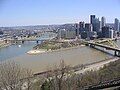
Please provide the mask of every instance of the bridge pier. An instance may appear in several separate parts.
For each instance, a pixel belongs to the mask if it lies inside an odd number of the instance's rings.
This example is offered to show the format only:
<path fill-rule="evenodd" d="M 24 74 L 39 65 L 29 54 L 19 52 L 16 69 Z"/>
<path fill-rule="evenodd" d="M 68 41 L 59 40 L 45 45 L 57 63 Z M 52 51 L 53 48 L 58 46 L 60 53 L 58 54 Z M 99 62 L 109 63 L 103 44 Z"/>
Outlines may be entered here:
<path fill-rule="evenodd" d="M 39 42 L 37 39 L 36 43 L 38 44 Z"/>
<path fill-rule="evenodd" d="M 91 44 L 90 43 L 90 47 L 93 48 L 96 46 Z"/>
<path fill-rule="evenodd" d="M 120 52 L 119 51 L 115 51 L 114 54 L 114 56 L 116 56 L 120 57 Z"/>
<path fill-rule="evenodd" d="M 5 43 L 8 43 L 7 39 L 6 41 L 5 39 Z"/>
<path fill-rule="evenodd" d="M 120 57 L 120 53 L 119 51 L 117 56 Z"/>
<path fill-rule="evenodd" d="M 114 40 L 117 41 L 117 38 Z"/>
<path fill-rule="evenodd" d="M 117 56 L 117 51 L 115 51 L 114 54 L 114 56 Z"/>
<path fill-rule="evenodd" d="M 23 39 L 22 44 L 24 44 L 24 40 Z"/>
<path fill-rule="evenodd" d="M 89 44 L 87 43 L 84 45 L 89 46 Z"/>

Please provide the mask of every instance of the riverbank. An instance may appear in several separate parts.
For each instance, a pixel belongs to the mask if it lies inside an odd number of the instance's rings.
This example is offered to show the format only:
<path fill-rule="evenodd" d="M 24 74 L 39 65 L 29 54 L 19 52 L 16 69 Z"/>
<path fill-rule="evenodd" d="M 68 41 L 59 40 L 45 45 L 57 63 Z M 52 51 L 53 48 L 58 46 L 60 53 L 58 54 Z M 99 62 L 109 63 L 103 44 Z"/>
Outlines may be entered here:
<path fill-rule="evenodd" d="M 0 48 L 6 47 L 11 45 L 11 43 L 6 43 L 2 41 L 0 41 Z"/>
<path fill-rule="evenodd" d="M 69 50 L 74 49 L 76 49 L 80 47 L 84 47 L 86 45 L 79 45 L 81 46 L 76 46 L 67 48 L 63 48 L 55 50 L 48 50 L 48 51 L 45 49 L 38 49 L 34 50 L 34 49 L 27 52 L 27 54 L 32 55 L 38 54 L 47 53 L 56 52 Z"/>
<path fill-rule="evenodd" d="M 48 51 L 42 49 L 40 50 L 31 50 L 27 52 L 27 54 L 32 55 L 43 53 L 47 52 Z"/>
<path fill-rule="evenodd" d="M 116 57 L 107 59 L 97 62 L 95 62 L 87 65 L 83 65 L 84 68 L 76 71 L 75 72 L 73 68 L 73 70 L 76 74 L 85 73 L 85 72 L 93 70 L 93 71 L 98 70 L 104 66 L 105 65 L 110 64 L 108 63 L 113 62 L 119 60 L 120 58 Z M 44 71 L 39 73 L 34 73 L 34 75 L 43 75 L 47 73 L 48 72 L 50 71 Z M 72 68 L 72 67 L 71 66 L 71 68 Z"/>
<path fill-rule="evenodd" d="M 112 58 L 106 60 L 103 60 L 99 62 L 96 62 L 92 64 L 88 65 L 85 66 L 84 69 L 76 71 L 75 73 L 77 74 L 80 73 L 85 73 L 83 72 L 94 70 L 92 71 L 97 70 L 98 70 L 104 66 L 105 65 L 110 64 L 108 63 L 113 62 L 119 60 L 120 58 L 116 57 Z"/>

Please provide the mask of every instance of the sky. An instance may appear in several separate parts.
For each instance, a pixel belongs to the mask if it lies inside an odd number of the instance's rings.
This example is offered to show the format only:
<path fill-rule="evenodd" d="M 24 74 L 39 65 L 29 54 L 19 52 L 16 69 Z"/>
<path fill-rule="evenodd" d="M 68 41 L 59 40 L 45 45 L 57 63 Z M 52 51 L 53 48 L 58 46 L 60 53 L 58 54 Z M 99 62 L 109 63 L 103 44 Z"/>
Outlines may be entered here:
<path fill-rule="evenodd" d="M 89 17 L 91 14 L 95 14 L 96 16 L 100 18 L 103 16 L 104 16 L 109 23 L 114 22 L 114 18 L 116 18 L 120 19 L 120 0 L 0 0 L 0 26 L 20 26 L 25 25 L 23 26 L 30 25 L 37 25 L 60 24 L 69 23 L 73 23 L 81 21 L 89 22 Z"/>

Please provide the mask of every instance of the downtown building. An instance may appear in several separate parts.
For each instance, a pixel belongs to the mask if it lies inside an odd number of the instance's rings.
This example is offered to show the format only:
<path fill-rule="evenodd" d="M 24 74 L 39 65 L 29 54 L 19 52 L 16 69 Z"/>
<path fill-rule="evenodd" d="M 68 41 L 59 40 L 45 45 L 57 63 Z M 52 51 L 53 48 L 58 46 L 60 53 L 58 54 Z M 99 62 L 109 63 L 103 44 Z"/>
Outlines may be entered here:
<path fill-rule="evenodd" d="M 101 22 L 100 22 L 98 17 L 97 19 L 95 15 L 90 15 L 90 23 L 91 23 L 93 27 L 93 31 L 94 31 L 98 32 L 102 30 L 100 30 L 101 28 Z"/>
<path fill-rule="evenodd" d="M 93 27 L 92 24 L 88 23 L 86 23 L 85 26 L 85 30 L 87 33 L 87 38 L 88 40 L 95 39 L 97 36 L 97 32 L 93 31 Z"/>
<path fill-rule="evenodd" d="M 80 34 L 85 31 L 85 23 L 83 22 L 79 22 L 79 32 Z"/>
<path fill-rule="evenodd" d="M 75 23 L 74 28 L 75 26 L 75 35 L 78 40 L 80 38 L 80 34 L 79 25 L 78 23 Z"/>
<path fill-rule="evenodd" d="M 106 26 L 106 21 L 105 17 L 102 17 L 101 20 L 101 28 L 105 26 Z"/>
<path fill-rule="evenodd" d="M 113 40 L 114 36 L 114 30 L 111 28 L 107 26 L 103 26 L 105 27 L 102 27 L 102 38 L 112 38 Z"/>
<path fill-rule="evenodd" d="M 119 26 L 120 28 L 119 24 L 120 26 L 120 24 L 118 19 L 116 18 L 115 17 L 114 27 L 115 31 L 118 31 L 119 33 L 120 29 Z"/>
<path fill-rule="evenodd" d="M 58 36 L 57 36 L 59 40 L 64 39 L 72 39 L 76 38 L 76 33 L 74 28 L 70 29 L 69 30 L 67 29 L 59 29 L 58 32 Z"/>
<path fill-rule="evenodd" d="M 93 25 L 90 23 L 85 23 L 85 27 L 84 27 L 82 32 L 81 33 L 81 38 L 84 39 L 90 40 L 91 39 L 95 39 L 97 37 L 97 33 L 94 31 L 93 30 Z"/>

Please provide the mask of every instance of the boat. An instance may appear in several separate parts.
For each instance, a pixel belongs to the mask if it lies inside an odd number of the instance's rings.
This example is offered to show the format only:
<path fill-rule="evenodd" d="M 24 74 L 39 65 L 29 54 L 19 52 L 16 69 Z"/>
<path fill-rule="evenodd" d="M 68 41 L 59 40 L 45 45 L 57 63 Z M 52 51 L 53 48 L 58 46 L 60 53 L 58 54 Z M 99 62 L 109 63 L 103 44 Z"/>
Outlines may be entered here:
<path fill-rule="evenodd" d="M 21 45 L 18 45 L 18 47 L 21 47 Z"/>

